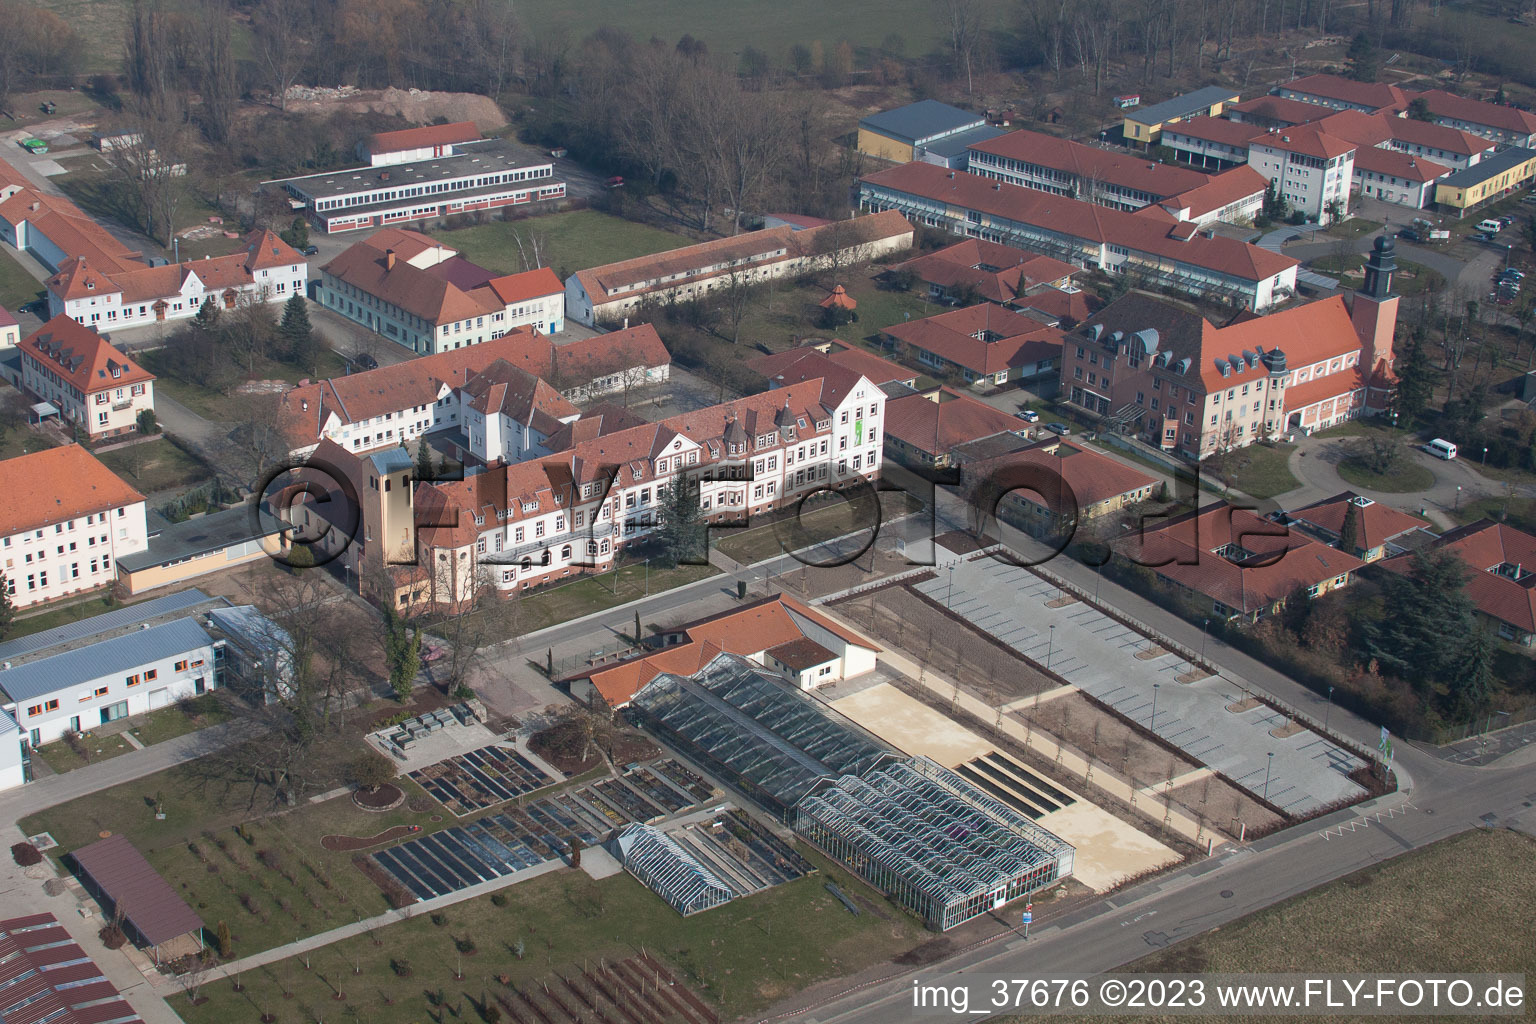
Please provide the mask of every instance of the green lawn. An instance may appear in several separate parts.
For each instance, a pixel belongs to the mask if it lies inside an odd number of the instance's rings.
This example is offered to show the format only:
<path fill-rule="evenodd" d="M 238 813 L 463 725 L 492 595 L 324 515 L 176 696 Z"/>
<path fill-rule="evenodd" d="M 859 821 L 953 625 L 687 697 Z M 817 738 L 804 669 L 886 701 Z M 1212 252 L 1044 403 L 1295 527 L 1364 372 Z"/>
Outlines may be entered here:
<path fill-rule="evenodd" d="M 558 973 L 569 978 L 587 965 L 628 958 L 643 950 L 666 964 L 700 997 L 721 1007 L 724 1020 L 751 1013 L 820 981 L 879 964 L 926 938 L 917 921 L 877 899 L 859 882 L 802 846 L 802 850 L 822 871 L 685 919 L 626 872 L 596 882 L 579 869 L 563 869 L 503 889 L 506 905 L 498 908 L 485 896 L 447 908 L 440 927 L 426 914 L 318 950 L 308 962 L 280 962 L 243 973 L 240 992 L 227 980 L 208 985 L 198 1006 L 178 994 L 169 1002 L 187 1024 L 223 1024 L 273 1014 L 273 1024 L 308 1024 L 322 1018 L 392 1024 L 447 1018 L 430 1000 L 445 999 L 449 1013 L 465 1022 L 477 1019 L 473 1005 L 510 992 L 495 976 L 505 975 L 510 986 L 525 990 Z M 831 880 L 865 907 L 852 917 L 823 886 Z M 392 966 L 406 960 L 413 975 L 401 978 Z M 459 956 L 458 944 L 468 937 L 474 954 Z"/>
<path fill-rule="evenodd" d="M 587 210 L 546 215 L 507 222 L 499 221 L 451 231 L 439 230 L 436 236 L 446 245 L 459 250 L 465 258 L 493 270 L 509 273 L 523 269 L 514 233 L 526 239 L 535 236 L 542 238 L 543 261 L 563 279 L 575 271 L 693 244 L 695 239 L 596 211 Z"/>
<path fill-rule="evenodd" d="M 942 28 L 931 4 L 923 0 L 846 0 L 832 5 L 799 0 L 768 3 L 761 0 L 722 6 L 709 0 L 608 0 L 579 8 L 553 0 L 527 0 L 518 7 L 520 19 L 534 33 L 562 27 L 574 40 L 584 37 L 596 23 L 623 30 L 641 42 L 655 36 L 670 45 L 687 33 L 706 43 L 711 54 L 730 55 L 752 45 L 780 64 L 786 63 L 789 48 L 797 43 L 820 49 L 829 60 L 839 42 L 846 39 L 855 47 L 875 47 L 893 33 L 903 42 L 898 56 L 918 57 L 940 45 Z M 1001 28 L 1005 16 L 998 8 L 987 21 L 995 28 Z"/>
<path fill-rule="evenodd" d="M 1221 457 L 1230 460 L 1233 468 L 1230 478 L 1230 486 L 1256 498 L 1270 498 L 1294 489 L 1300 485 L 1288 469 L 1288 459 L 1296 446 L 1282 443 L 1268 444 L 1252 444 Z M 1222 477 L 1219 471 L 1214 473 L 1214 478 L 1221 483 Z"/>
<path fill-rule="evenodd" d="M 1382 227 L 1382 223 L 1370 221 L 1359 217 L 1355 217 L 1348 220 L 1331 224 L 1326 230 L 1326 234 L 1335 237 L 1353 239 L 1378 232 Z"/>
<path fill-rule="evenodd" d="M 1518 529 L 1528 532 L 1536 532 L 1536 499 L 1520 497 L 1509 497 L 1497 496 L 1462 502 L 1459 509 L 1452 514 L 1461 524 L 1469 524 L 1485 518 L 1505 522 Z"/>
<path fill-rule="evenodd" d="M 1536 941 L 1527 916 L 1536 902 L 1536 873 L 1528 869 L 1536 853 L 1536 840 L 1512 830 L 1478 830 L 1467 832 L 1363 870 L 1137 961 L 1131 968 L 1139 971 L 1280 972 L 1323 969 L 1330 973 L 1389 972 L 1487 972 L 1536 974 Z"/>
<path fill-rule="evenodd" d="M 704 579 L 716 574 L 717 570 L 710 566 L 687 565 L 665 569 L 638 563 L 624 566 L 618 572 L 580 578 L 572 582 L 523 598 L 520 632 L 530 632 L 632 601 Z"/>
<path fill-rule="evenodd" d="M 804 514 L 800 516 L 798 528 L 786 522 L 780 526 L 772 524 L 741 530 L 717 530 L 714 535 L 719 538 L 714 544 L 720 551 L 738 562 L 748 565 L 779 555 L 784 549 L 780 534 L 791 547 L 813 543 L 868 529 L 875 521 L 876 515 L 866 499 L 856 498 L 850 501 L 829 501 L 825 507 L 808 506 Z M 886 492 L 878 513 L 882 522 L 888 523 L 913 511 L 922 504 L 918 499 L 903 492 Z"/>
<path fill-rule="evenodd" d="M 51 181 L 83 210 L 94 218 L 112 220 L 134 228 L 135 211 L 125 207 L 117 174 L 102 160 L 92 155 L 68 173 L 54 176 Z M 219 212 L 199 196 L 196 190 L 190 189 L 177 211 L 174 220 L 177 232 L 205 222 L 210 215 L 215 215 Z M 221 246 L 210 249 L 204 248 L 194 253 L 199 257 L 205 253 L 220 255 L 235 252 L 239 245 L 238 239 L 220 238 Z M 172 255 L 171 250 L 163 248 L 146 237 L 142 237 L 146 255 Z M 184 259 L 195 255 L 189 251 L 181 254 Z"/>
<path fill-rule="evenodd" d="M 143 493 L 147 494 L 194 485 L 213 477 L 213 471 L 205 462 L 181 448 L 168 439 L 163 438 L 104 453 L 98 457 L 109 469 Z"/>
<path fill-rule="evenodd" d="M 8 252 L 0 251 L 0 305 L 14 314 L 18 307 L 39 297 L 44 291 L 43 286 L 14 258 Z"/>
<path fill-rule="evenodd" d="M 149 746 L 227 721 L 230 716 L 224 704 L 213 695 L 204 695 L 197 698 L 141 716 L 136 724 L 130 725 L 129 730 L 139 742 Z"/>
<path fill-rule="evenodd" d="M 74 603 L 23 617 L 19 615 L 10 628 L 5 631 L 4 640 L 29 635 L 59 626 L 75 622 L 122 607 L 124 603 L 117 601 L 109 601 L 104 597 L 92 597 Z"/>
<path fill-rule="evenodd" d="M 21 455 L 48 449 L 55 446 L 51 436 L 24 425 L 16 429 L 0 431 L 0 460 L 13 458 Z"/>
<path fill-rule="evenodd" d="M 155 388 L 202 417 L 218 423 L 231 417 L 230 396 L 190 381 L 179 379 L 167 373 L 165 365 L 156 352 L 144 352 L 139 355 L 139 362 L 156 375 Z M 296 364 L 269 359 L 257 360 L 253 371 L 243 371 L 242 376 L 252 379 L 281 379 L 292 385 L 305 378 L 323 378 L 343 375 L 346 367 L 342 357 L 328 347 L 319 353 L 317 371 L 313 372 Z"/>
<path fill-rule="evenodd" d="M 87 732 L 81 736 L 82 747 L 87 756 L 83 757 L 62 740 L 40 746 L 34 751 L 57 773 L 65 773 L 92 763 L 109 759 L 133 751 L 134 747 L 119 735 L 97 736 Z"/>
<path fill-rule="evenodd" d="M 1394 290 L 1400 295 L 1411 296 L 1427 291 L 1437 292 L 1443 290 L 1446 284 L 1444 277 L 1435 270 L 1413 262 L 1399 259 L 1398 271 L 1393 277 Z M 1364 254 L 1355 254 L 1343 259 L 1332 254 L 1312 260 L 1309 266 L 1320 273 L 1336 275 L 1340 277 L 1341 286 L 1348 288 L 1357 287 L 1363 277 Z"/>
<path fill-rule="evenodd" d="M 1399 459 L 1394 467 L 1385 473 L 1378 473 L 1358 459 L 1351 457 L 1343 460 L 1337 466 L 1338 475 L 1347 482 L 1359 488 L 1390 493 L 1402 493 L 1426 490 L 1434 484 L 1434 476 L 1431 471 L 1405 457 Z"/>
<path fill-rule="evenodd" d="M 27 835 L 48 830 L 61 845 L 51 855 L 60 856 L 109 832 L 126 835 L 211 928 L 226 920 L 234 933 L 237 955 L 246 955 L 385 911 L 389 907 L 380 890 L 350 863 L 350 854 L 325 851 L 318 842 L 326 834 L 372 835 L 397 823 L 437 827 L 427 814 L 415 814 L 405 807 L 379 815 L 360 810 L 347 795 L 271 817 L 259 817 L 265 802 L 252 807 L 245 787 L 230 788 L 201 774 L 197 761 L 129 783 L 94 793 L 27 818 Z M 155 801 L 162 800 L 166 820 L 154 819 Z M 412 795 L 422 791 L 403 778 L 400 783 Z"/>

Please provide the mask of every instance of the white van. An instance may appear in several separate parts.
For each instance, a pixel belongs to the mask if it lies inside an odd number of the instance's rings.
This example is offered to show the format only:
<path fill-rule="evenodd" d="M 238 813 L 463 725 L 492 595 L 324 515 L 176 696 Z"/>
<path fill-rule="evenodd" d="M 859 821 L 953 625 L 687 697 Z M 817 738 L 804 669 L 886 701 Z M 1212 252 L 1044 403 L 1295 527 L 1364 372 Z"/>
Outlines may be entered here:
<path fill-rule="evenodd" d="M 1478 230 L 1490 234 L 1497 234 L 1501 230 L 1503 226 L 1500 221 L 1493 219 L 1484 219 L 1477 224 Z"/>
<path fill-rule="evenodd" d="M 1423 450 L 1436 457 L 1448 461 L 1456 458 L 1458 450 L 1456 445 L 1448 441 L 1436 438 L 1423 446 Z"/>

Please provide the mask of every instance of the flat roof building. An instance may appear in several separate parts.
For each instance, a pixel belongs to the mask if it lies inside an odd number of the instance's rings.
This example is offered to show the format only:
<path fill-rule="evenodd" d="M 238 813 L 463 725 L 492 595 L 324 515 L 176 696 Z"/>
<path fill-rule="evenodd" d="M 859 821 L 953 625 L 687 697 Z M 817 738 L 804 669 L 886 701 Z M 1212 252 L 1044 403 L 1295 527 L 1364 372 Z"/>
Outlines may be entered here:
<path fill-rule="evenodd" d="M 1435 202 L 1462 216 L 1484 203 L 1501 197 L 1532 180 L 1536 175 L 1536 150 L 1513 146 L 1481 160 L 1471 166 L 1440 179 L 1435 186 Z"/>
<path fill-rule="evenodd" d="M 859 122 L 857 151 L 873 156 L 899 163 L 922 158 L 925 148 L 962 134 L 986 127 L 986 116 L 966 111 L 931 99 L 917 102 L 869 116 Z"/>
<path fill-rule="evenodd" d="M 1126 115 L 1123 122 L 1123 131 L 1127 142 L 1145 147 L 1156 143 L 1164 125 L 1201 115 L 1218 116 L 1229 106 L 1238 102 L 1239 94 L 1223 87 L 1210 86 L 1148 106 L 1137 108 L 1134 113 Z"/>
<path fill-rule="evenodd" d="M 550 159 L 506 140 L 494 139 L 470 144 L 449 146 L 450 153 L 409 162 L 341 170 L 267 182 L 284 188 L 317 226 L 328 233 L 395 225 L 558 198 L 565 196 L 565 182 L 555 180 Z"/>

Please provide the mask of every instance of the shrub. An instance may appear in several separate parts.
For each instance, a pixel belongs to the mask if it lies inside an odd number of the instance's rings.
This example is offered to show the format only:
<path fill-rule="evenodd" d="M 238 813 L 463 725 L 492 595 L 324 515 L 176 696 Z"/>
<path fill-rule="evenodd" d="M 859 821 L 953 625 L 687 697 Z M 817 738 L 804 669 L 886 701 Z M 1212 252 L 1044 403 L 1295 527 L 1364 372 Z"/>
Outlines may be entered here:
<path fill-rule="evenodd" d="M 455 938 L 454 943 L 458 952 L 465 954 L 471 954 L 476 952 L 477 948 L 476 944 L 472 938 L 467 935 L 461 938 Z"/>
<path fill-rule="evenodd" d="M 395 762 L 391 758 L 376 750 L 370 748 L 350 764 L 350 771 L 354 782 L 359 786 L 371 792 L 393 781 L 397 773 Z"/>
<path fill-rule="evenodd" d="M 402 978 L 407 978 L 413 975 L 413 969 L 409 960 L 401 958 L 402 959 L 391 959 L 390 966 L 395 975 Z"/>
<path fill-rule="evenodd" d="M 114 950 L 121 948 L 126 942 L 126 935 L 118 924 L 108 924 L 100 930 L 99 937 L 105 947 Z"/>
<path fill-rule="evenodd" d="M 432 924 L 439 927 L 445 926 L 448 922 L 446 915 L 441 912 L 432 912 L 430 918 Z"/>
<path fill-rule="evenodd" d="M 43 860 L 42 854 L 29 842 L 21 842 L 11 846 L 11 853 L 16 864 L 23 867 L 35 865 Z"/>
<path fill-rule="evenodd" d="M 490 898 L 493 905 L 499 908 L 507 906 L 508 900 L 507 895 L 498 892 L 492 894 Z"/>

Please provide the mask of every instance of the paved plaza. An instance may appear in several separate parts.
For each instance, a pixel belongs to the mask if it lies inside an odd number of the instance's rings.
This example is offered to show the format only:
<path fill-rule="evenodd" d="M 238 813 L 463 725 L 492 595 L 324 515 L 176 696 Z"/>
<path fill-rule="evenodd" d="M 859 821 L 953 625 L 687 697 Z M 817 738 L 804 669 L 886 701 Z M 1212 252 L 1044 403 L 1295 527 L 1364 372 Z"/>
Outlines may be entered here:
<path fill-rule="evenodd" d="M 1025 569 L 988 557 L 952 560 L 943 556 L 935 578 L 916 584 L 916 589 L 1037 663 L 1044 665 L 1081 689 L 1256 795 L 1267 793 L 1270 802 L 1293 814 L 1307 814 L 1339 801 L 1360 798 L 1365 792 L 1347 774 L 1365 765 L 1358 757 L 1306 728 L 1285 736 L 1286 717 L 1261 704 L 1237 713 L 1227 709 L 1247 697 L 1231 680 L 1216 675 L 1185 684 L 1178 679 L 1190 666 L 1174 653 L 1145 659 L 1135 657 L 1151 643 L 1140 634 L 1085 603 L 1076 601 L 1050 608 L 1060 595 L 1055 586 Z"/>

